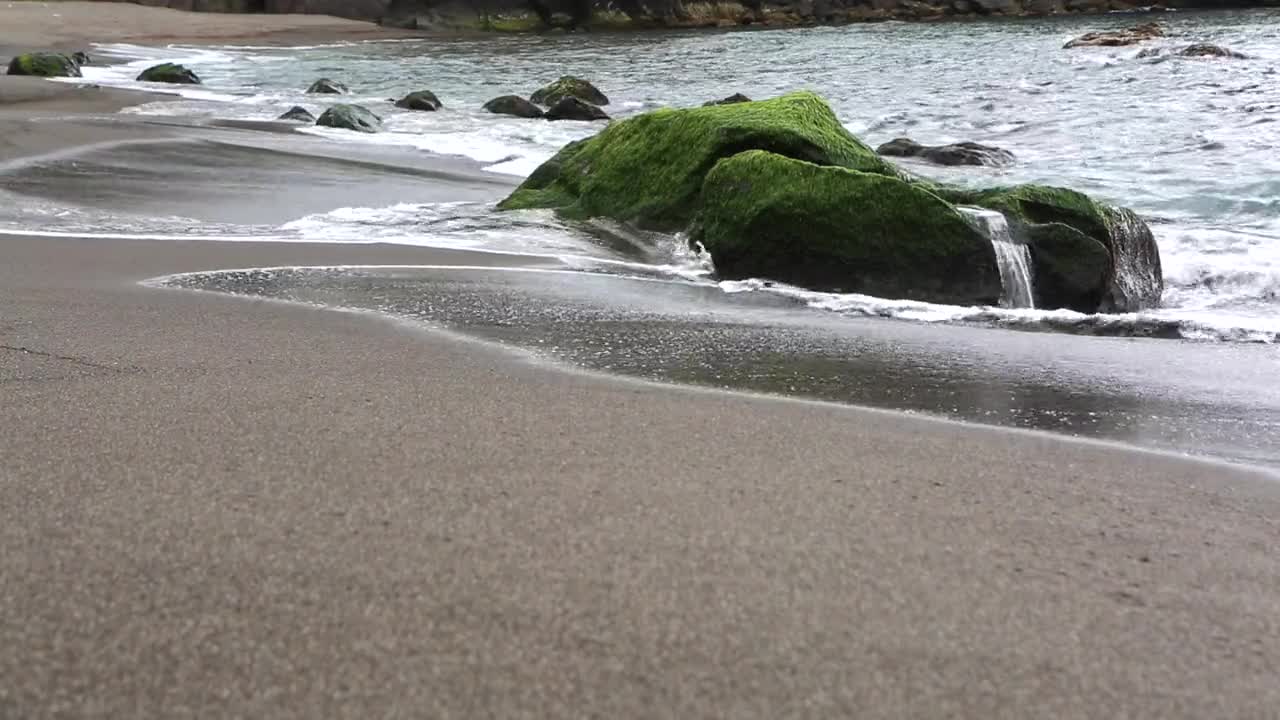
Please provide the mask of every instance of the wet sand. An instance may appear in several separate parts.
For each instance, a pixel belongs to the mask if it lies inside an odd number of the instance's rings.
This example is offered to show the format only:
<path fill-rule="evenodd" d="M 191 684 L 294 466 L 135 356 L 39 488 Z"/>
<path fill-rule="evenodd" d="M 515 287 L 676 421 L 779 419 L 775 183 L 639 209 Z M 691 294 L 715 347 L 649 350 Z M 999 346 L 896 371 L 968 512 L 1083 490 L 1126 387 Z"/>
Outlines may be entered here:
<path fill-rule="evenodd" d="M 525 264 L 526 258 L 394 246 L 186 242 L 0 236 L 0 717 L 793 717 L 1269 717 L 1280 702 L 1280 561 L 1275 554 L 1280 488 L 1273 476 L 1118 447 L 853 408 L 649 384 L 552 368 L 483 344 L 370 316 L 219 295 L 142 287 L 137 281 L 173 272 L 298 264 Z M 94 142 L 96 122 L 34 124 L 0 113 L 26 130 L 9 136 L 8 157 L 55 144 L 47 132 Z M 426 179 L 440 197 L 479 191 L 460 171 Z M 106 126 L 105 134 L 151 131 L 126 124 Z M 205 129 L 165 129 L 183 141 Z"/>

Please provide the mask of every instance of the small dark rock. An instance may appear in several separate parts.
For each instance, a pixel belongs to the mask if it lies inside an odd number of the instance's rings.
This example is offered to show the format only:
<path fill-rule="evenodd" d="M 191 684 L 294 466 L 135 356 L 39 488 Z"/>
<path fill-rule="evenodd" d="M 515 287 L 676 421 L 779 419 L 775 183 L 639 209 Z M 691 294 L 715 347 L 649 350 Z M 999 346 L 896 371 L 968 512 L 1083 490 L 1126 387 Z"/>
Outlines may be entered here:
<path fill-rule="evenodd" d="M 83 51 L 79 51 L 72 54 L 72 60 L 78 65 L 83 66 L 91 63 L 90 55 Z"/>
<path fill-rule="evenodd" d="M 425 90 L 410 93 L 403 98 L 395 102 L 396 107 L 404 109 L 423 111 L 435 111 L 442 108 L 442 104 L 435 94 L 430 91 Z"/>
<path fill-rule="evenodd" d="M 971 142 L 963 142 L 940 146 L 925 146 L 907 138 L 897 138 L 878 147 L 876 151 L 879 155 L 898 157 L 917 157 L 941 165 L 954 166 L 965 165 L 1002 166 L 1010 164 L 1015 160 L 1013 154 L 1003 149 Z"/>
<path fill-rule="evenodd" d="M 295 106 L 290 109 L 278 117 L 278 120 L 297 121 L 310 123 L 314 123 L 316 119 L 314 115 L 306 109 L 300 106 Z"/>
<path fill-rule="evenodd" d="M 1209 44 L 1194 44 L 1178 52 L 1178 55 L 1185 57 L 1211 57 L 1241 59 L 1248 59 L 1247 55 L 1215 45 Z"/>
<path fill-rule="evenodd" d="M 1137 26 L 1120 30 L 1087 33 L 1066 43 L 1063 48 L 1070 48 L 1094 46 L 1112 47 L 1133 45 L 1156 38 L 1165 36 L 1163 28 L 1157 23 L 1147 23 Z"/>
<path fill-rule="evenodd" d="M 535 104 L 521 97 L 513 95 L 507 95 L 495 98 L 485 103 L 483 109 L 491 113 L 526 118 L 541 118 L 545 113 Z"/>
<path fill-rule="evenodd" d="M 380 117 L 362 106 L 351 104 L 339 104 L 328 109 L 319 118 L 315 124 L 322 126 L 340 128 L 369 133 L 378 132 L 381 128 L 382 122 Z"/>
<path fill-rule="evenodd" d="M 734 104 L 752 102 L 752 99 L 740 93 L 736 93 L 725 98 L 704 103 L 704 107 L 710 106 Z"/>
<path fill-rule="evenodd" d="M 136 78 L 138 81 L 177 84 L 201 84 L 201 80 L 194 72 L 179 64 L 171 63 L 164 63 L 145 70 Z"/>
<path fill-rule="evenodd" d="M 342 83 L 325 78 L 321 78 L 313 83 L 306 91 L 309 94 L 347 94 L 350 90 Z"/>
<path fill-rule="evenodd" d="M 600 108 L 574 97 L 563 97 L 546 112 L 545 117 L 549 120 L 578 120 L 585 121 L 608 120 L 609 116 Z"/>
<path fill-rule="evenodd" d="M 571 76 L 563 76 L 556 81 L 531 94 L 530 99 L 533 103 L 545 106 L 553 106 L 565 97 L 573 97 L 593 105 L 600 106 L 609 104 L 609 98 L 588 81 Z"/>

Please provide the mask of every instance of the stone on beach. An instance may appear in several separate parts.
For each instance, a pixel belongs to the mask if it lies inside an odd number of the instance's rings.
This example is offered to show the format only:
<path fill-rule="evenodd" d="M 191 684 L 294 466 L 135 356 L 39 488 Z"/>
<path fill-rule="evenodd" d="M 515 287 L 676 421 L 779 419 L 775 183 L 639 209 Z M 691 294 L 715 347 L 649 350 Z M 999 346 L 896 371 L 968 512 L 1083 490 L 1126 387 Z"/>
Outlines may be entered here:
<path fill-rule="evenodd" d="M 136 77 L 137 81 L 176 84 L 201 84 L 201 79 L 192 71 L 181 64 L 171 63 L 162 63 L 145 70 Z"/>
<path fill-rule="evenodd" d="M 331 127 L 367 133 L 374 133 L 380 131 L 382 126 L 381 118 L 363 106 L 351 104 L 340 104 L 327 109 L 315 123 L 320 126 Z"/>
<path fill-rule="evenodd" d="M 17 54 L 9 63 L 7 69 L 7 75 L 46 77 L 81 77 L 79 64 L 74 57 L 61 53 L 45 52 Z"/>

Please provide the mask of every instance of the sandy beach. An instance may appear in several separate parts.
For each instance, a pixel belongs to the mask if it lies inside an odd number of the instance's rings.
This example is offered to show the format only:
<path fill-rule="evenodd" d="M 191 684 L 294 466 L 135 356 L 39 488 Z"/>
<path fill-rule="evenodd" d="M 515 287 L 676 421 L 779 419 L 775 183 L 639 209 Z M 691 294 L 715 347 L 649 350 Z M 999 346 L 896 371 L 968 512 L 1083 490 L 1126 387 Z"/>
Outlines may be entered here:
<path fill-rule="evenodd" d="M 0 234 L 0 717 L 647 717 L 1268 718 L 1280 707 L 1280 562 L 1275 553 L 1280 487 L 1273 474 L 1122 447 L 865 409 L 639 382 L 556 367 L 489 344 L 377 316 L 140 285 L 166 273 L 267 266 L 353 264 L 526 265 L 530 258 L 404 246 L 39 237 Z M 253 130 L 102 119 L 139 98 L 128 93 L 0 78 L 0 169 L 36 155 L 139 141 L 216 142 L 250 149 Z M 500 198 L 509 182 L 439 158 L 384 172 L 370 155 L 360 165 L 380 195 L 399 190 L 444 199 Z M 248 33 L 266 18 L 186 16 L 115 4 L 52 3 L 126 24 L 139 12 L 154 23 L 129 42 Z M 50 32 L 34 2 L 0 8 L 0 46 Z M 348 162 L 339 152 L 300 147 L 289 163 L 267 158 L 244 171 L 253 179 L 298 163 Z M 210 218 L 238 205 L 269 217 L 243 190 L 204 197 Z M 115 198 L 94 183 L 72 181 L 66 191 Z M 306 18 L 307 32 L 332 32 L 332 19 Z M 197 201 L 175 190 L 174 202 L 197 209 Z M 42 41 L 76 43 L 85 37 L 48 35 Z M 318 185 L 309 196 L 321 204 L 332 190 Z"/>

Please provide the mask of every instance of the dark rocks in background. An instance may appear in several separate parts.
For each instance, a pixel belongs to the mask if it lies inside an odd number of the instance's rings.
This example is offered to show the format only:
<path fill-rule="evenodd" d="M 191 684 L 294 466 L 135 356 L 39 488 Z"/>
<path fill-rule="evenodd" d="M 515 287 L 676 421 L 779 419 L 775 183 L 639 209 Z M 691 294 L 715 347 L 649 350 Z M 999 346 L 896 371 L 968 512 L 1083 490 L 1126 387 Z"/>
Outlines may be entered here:
<path fill-rule="evenodd" d="M 1194 44 L 1178 52 L 1178 55 L 1185 57 L 1210 57 L 1241 59 L 1245 59 L 1249 56 L 1212 44 Z"/>
<path fill-rule="evenodd" d="M 543 110 L 536 105 L 524 98 L 514 95 L 507 95 L 495 98 L 485 103 L 483 109 L 491 113 L 526 118 L 542 118 L 544 114 Z"/>
<path fill-rule="evenodd" d="M 350 91 L 344 84 L 327 78 L 322 78 L 317 80 L 308 87 L 305 93 L 312 94 L 346 94 Z"/>
<path fill-rule="evenodd" d="M 277 118 L 278 120 L 293 121 L 312 123 L 316 121 L 315 116 L 305 108 L 298 106 L 294 106 Z"/>
<path fill-rule="evenodd" d="M 897 138 L 878 147 L 876 151 L 879 155 L 897 157 L 916 157 L 939 165 L 952 166 L 968 165 L 981 166 L 1003 166 L 1011 164 L 1014 160 L 1013 154 L 1003 149 L 971 142 L 963 142 L 939 146 L 925 146 L 907 138 Z"/>
<path fill-rule="evenodd" d="M 609 116 L 600 108 L 574 97 L 563 97 L 550 108 L 545 114 L 546 120 L 574 120 L 585 121 L 608 120 Z"/>
<path fill-rule="evenodd" d="M 1064 44 L 1064 48 L 1089 47 L 1101 46 L 1108 47 L 1128 46 L 1165 36 L 1163 28 L 1158 23 L 1146 23 L 1129 28 L 1112 31 L 1089 32 Z"/>
<path fill-rule="evenodd" d="M 421 111 L 435 111 L 441 109 L 443 106 L 441 102 L 433 92 L 426 90 L 410 93 L 394 103 L 397 108 Z"/>
<path fill-rule="evenodd" d="M 736 93 L 725 98 L 704 103 L 704 107 L 719 105 L 725 105 L 743 103 L 753 101 L 744 94 Z"/>

